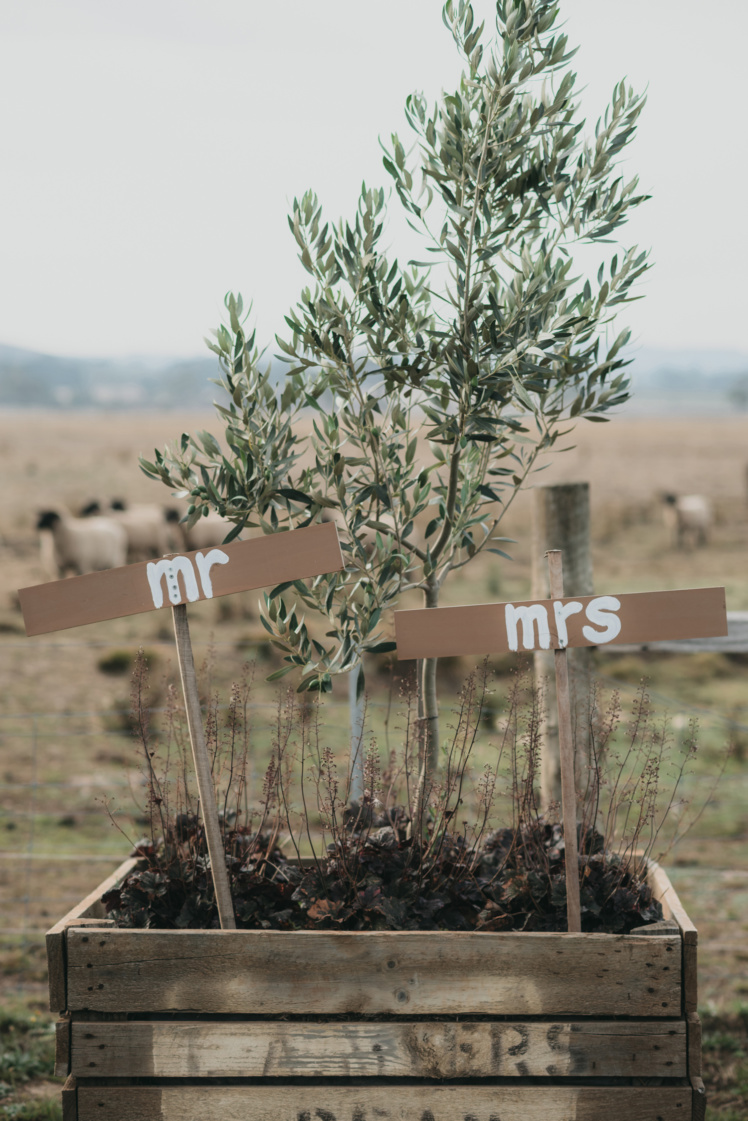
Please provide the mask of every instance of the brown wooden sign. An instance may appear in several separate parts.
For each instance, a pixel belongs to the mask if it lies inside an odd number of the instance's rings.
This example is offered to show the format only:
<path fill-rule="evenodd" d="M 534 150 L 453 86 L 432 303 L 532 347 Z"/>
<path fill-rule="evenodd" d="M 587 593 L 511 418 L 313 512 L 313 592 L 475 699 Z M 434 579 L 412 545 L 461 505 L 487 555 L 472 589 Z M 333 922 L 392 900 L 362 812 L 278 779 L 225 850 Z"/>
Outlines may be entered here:
<path fill-rule="evenodd" d="M 654 641 L 720 636 L 728 634 L 724 587 L 597 596 L 400 611 L 395 612 L 397 653 L 400 660 L 459 655 L 485 655 L 502 652 L 604 645 L 612 642 L 638 644 Z"/>
<path fill-rule="evenodd" d="M 299 530 L 279 533 L 199 551 L 190 552 L 21 589 L 19 594 L 27 635 L 36 635 L 189 602 L 220 597 L 238 592 L 314 576 L 342 569 L 343 560 L 334 523 L 324 523 Z"/>

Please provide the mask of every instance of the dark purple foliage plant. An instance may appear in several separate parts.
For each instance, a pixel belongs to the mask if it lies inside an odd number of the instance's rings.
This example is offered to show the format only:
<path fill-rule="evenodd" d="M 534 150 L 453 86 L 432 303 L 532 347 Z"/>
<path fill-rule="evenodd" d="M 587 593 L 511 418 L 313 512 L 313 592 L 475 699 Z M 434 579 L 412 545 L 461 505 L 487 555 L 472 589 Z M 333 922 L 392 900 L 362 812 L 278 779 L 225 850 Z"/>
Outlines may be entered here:
<path fill-rule="evenodd" d="M 407 681 L 400 683 L 400 748 L 382 753 L 374 736 L 364 732 L 364 794 L 351 802 L 349 776 L 339 773 L 337 759 L 326 736 L 321 698 L 290 691 L 278 699 L 271 729 L 253 727 L 252 668 L 245 667 L 225 706 L 208 693 L 205 721 L 237 922 L 244 929 L 563 931 L 567 926 L 563 828 L 552 810 L 543 816 L 536 796 L 544 702 L 525 671 L 515 673 L 488 747 L 484 730 L 492 673 L 485 663 L 467 677 L 454 712 L 443 766 L 421 798 L 414 796 L 420 773 L 416 693 Z M 695 725 L 682 745 L 653 715 L 646 686 L 640 686 L 629 719 L 624 719 L 617 693 L 604 703 L 593 689 L 590 723 L 593 762 L 577 825 L 583 930 L 623 933 L 663 917 L 647 883 L 647 860 L 686 828 L 679 789 L 697 748 Z M 133 845 L 140 862 L 120 886 L 103 897 L 109 914 L 121 927 L 200 928 L 219 926 L 200 809 L 193 787 L 189 741 L 177 689 L 168 683 L 156 730 L 149 708 L 147 663 L 141 653 L 132 678 L 132 723 L 142 761 L 148 836 Z M 267 748 L 268 733 L 271 747 L 261 783 L 255 780 L 252 761 Z M 421 818 L 413 821 L 408 807 L 416 805 Z"/>

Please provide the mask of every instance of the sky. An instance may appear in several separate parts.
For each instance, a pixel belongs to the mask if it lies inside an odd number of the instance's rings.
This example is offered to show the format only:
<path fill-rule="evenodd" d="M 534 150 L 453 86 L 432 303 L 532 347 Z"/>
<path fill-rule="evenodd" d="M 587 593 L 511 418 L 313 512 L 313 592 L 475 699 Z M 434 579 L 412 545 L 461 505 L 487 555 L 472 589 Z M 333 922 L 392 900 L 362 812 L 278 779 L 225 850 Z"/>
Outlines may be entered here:
<path fill-rule="evenodd" d="M 259 341 L 270 343 L 306 281 L 286 219 L 293 198 L 312 187 L 332 220 L 352 214 L 361 183 L 389 186 L 378 138 L 407 131 L 402 110 L 407 94 L 419 88 L 431 99 L 457 85 L 461 61 L 441 20 L 441 0 L 277 0 L 273 5 L 244 0 L 7 0 L 0 7 L 0 342 L 54 354 L 188 356 L 206 353 L 201 339 L 222 319 L 224 292 L 236 289 L 251 301 Z M 637 137 L 626 153 L 625 174 L 639 173 L 642 188 L 653 196 L 623 229 L 623 240 L 651 249 L 654 267 L 640 290 L 646 297 L 623 311 L 639 348 L 748 350 L 743 337 L 747 227 L 742 215 L 747 156 L 742 117 L 748 13 L 746 0 L 560 0 L 575 58 L 584 112 L 592 126 L 621 77 L 650 94 Z M 406 261 L 415 248 L 394 199 L 387 234 L 393 253 Z M 475 0 L 476 15 L 493 27 L 495 4 Z"/>

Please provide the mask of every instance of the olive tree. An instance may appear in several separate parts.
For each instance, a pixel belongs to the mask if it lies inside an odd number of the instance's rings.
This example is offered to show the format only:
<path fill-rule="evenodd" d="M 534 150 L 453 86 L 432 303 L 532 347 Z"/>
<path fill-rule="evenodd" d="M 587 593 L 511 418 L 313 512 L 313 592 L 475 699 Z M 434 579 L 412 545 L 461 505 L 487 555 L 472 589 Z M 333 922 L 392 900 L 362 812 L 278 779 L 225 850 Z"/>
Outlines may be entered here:
<path fill-rule="evenodd" d="M 558 30 L 559 0 L 496 0 L 496 36 L 488 41 L 469 2 L 447 0 L 442 16 L 465 63 L 459 88 L 430 106 L 420 93 L 407 98 L 406 111 L 411 147 L 393 134 L 383 157 L 398 201 L 423 243 L 423 259 L 402 265 L 386 251 L 386 193 L 364 186 L 352 220 L 329 224 L 312 192 L 295 201 L 288 221 L 310 280 L 276 341 L 288 368 L 282 385 L 274 385 L 243 325 L 240 299 L 227 297 L 229 319 L 210 344 L 219 356 L 229 403 L 222 407 L 226 451 L 209 435 L 187 436 L 142 466 L 147 473 L 190 495 L 192 520 L 213 507 L 236 525 L 260 524 L 267 531 L 297 527 L 324 516 L 335 517 L 346 561 L 346 571 L 273 589 L 265 598 L 264 624 L 284 650 L 288 670 L 299 668 L 302 688 L 329 689 L 332 675 L 356 667 L 365 652 L 391 647 L 382 619 L 406 589 L 419 589 L 426 607 L 437 607 L 447 577 L 487 550 L 506 556 L 497 530 L 514 497 L 575 419 L 602 421 L 610 408 L 628 399 L 624 331 L 608 335 L 618 305 L 632 299 L 632 286 L 648 266 L 637 247 L 619 248 L 614 236 L 643 197 L 616 165 L 633 135 L 644 100 L 621 82 L 614 87 L 611 103 L 589 135 L 580 116 L 567 37 Z M 435 659 L 419 665 L 423 752 L 428 767 L 436 763 L 439 741 Z M 576 248 L 598 244 L 597 275 L 574 266 Z M 327 634 L 308 631 L 304 607 L 326 618 Z"/>

